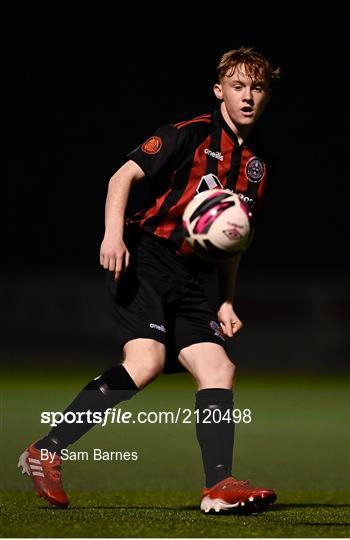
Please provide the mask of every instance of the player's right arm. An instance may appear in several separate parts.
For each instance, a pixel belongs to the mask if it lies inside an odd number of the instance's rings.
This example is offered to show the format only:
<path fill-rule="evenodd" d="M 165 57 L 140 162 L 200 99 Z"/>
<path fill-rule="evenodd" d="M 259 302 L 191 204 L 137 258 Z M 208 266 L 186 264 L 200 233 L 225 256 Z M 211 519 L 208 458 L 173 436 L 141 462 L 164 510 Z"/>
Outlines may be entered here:
<path fill-rule="evenodd" d="M 142 179 L 145 175 L 141 167 L 131 160 L 129 160 L 112 176 L 109 182 L 105 208 L 105 232 L 100 251 L 100 263 L 105 269 L 115 273 L 115 279 L 118 280 L 123 269 L 128 267 L 130 255 L 123 240 L 125 213 L 129 197 L 131 187 L 133 183 Z"/>

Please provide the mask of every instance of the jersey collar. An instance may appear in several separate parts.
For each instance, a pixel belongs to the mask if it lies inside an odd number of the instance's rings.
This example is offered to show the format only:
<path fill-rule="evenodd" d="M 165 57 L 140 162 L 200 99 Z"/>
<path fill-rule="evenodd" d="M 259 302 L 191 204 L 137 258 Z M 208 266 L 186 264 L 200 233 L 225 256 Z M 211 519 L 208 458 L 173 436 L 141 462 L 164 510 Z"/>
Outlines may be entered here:
<path fill-rule="evenodd" d="M 235 144 L 240 147 L 238 139 L 236 135 L 226 122 L 219 108 L 213 112 L 213 120 L 215 124 L 220 126 L 228 135 Z M 256 144 L 260 139 L 258 134 L 258 130 L 255 125 L 247 138 L 241 146 L 251 146 Z"/>
<path fill-rule="evenodd" d="M 220 110 L 221 109 L 218 109 L 214 111 L 213 115 L 213 119 L 215 124 L 221 126 L 224 130 L 226 132 L 236 145 L 239 145 L 238 139 L 236 135 L 226 122 Z"/>

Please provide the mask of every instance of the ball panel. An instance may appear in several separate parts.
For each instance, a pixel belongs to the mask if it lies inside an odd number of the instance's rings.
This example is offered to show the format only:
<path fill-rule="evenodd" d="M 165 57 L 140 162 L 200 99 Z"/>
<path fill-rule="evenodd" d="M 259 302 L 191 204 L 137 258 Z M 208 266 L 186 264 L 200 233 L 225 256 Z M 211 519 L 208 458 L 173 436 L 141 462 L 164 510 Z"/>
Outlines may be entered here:
<path fill-rule="evenodd" d="M 222 213 L 228 208 L 235 205 L 235 201 L 227 201 L 223 202 L 218 202 L 214 204 L 211 208 L 203 212 L 199 217 L 193 229 L 193 233 L 197 234 L 203 234 L 208 232 L 212 224 L 217 220 L 221 213 Z"/>
<path fill-rule="evenodd" d="M 190 201 L 189 206 L 192 203 L 196 204 L 198 201 L 198 204 L 190 219 L 191 222 L 196 218 L 220 203 L 226 199 L 231 198 L 231 204 L 234 205 L 236 201 L 232 201 L 231 192 L 223 192 L 223 190 L 218 190 L 209 190 L 205 191 L 194 197 L 192 201 Z"/>

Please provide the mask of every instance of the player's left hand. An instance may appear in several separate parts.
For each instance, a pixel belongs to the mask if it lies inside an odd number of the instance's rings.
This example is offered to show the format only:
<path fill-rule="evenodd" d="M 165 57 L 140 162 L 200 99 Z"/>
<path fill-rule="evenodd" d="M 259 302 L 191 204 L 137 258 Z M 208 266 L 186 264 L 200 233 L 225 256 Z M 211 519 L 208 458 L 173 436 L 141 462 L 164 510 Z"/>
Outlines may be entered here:
<path fill-rule="evenodd" d="M 218 318 L 223 334 L 227 336 L 227 337 L 231 337 L 235 334 L 242 328 L 243 324 L 236 314 L 231 303 L 227 302 L 224 302 L 218 311 Z"/>

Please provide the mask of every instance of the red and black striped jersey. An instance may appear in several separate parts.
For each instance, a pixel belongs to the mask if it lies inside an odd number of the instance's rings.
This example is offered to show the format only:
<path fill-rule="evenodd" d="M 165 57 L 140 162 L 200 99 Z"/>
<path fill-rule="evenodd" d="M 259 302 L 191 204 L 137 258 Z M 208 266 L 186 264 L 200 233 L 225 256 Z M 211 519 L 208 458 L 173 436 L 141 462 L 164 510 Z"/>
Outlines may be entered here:
<path fill-rule="evenodd" d="M 137 224 L 141 229 L 171 242 L 177 250 L 185 254 L 187 250 L 184 242 L 182 228 L 182 215 L 187 204 L 196 194 L 204 190 L 221 187 L 235 191 L 250 208 L 254 220 L 260 212 L 266 189 L 269 166 L 259 143 L 253 132 L 243 144 L 239 145 L 236 135 L 225 121 L 220 111 L 218 110 L 211 114 L 206 114 L 177 124 L 161 126 L 150 138 L 126 156 L 141 167 L 148 180 L 148 193 L 144 208 L 127 219 L 127 224 Z"/>

